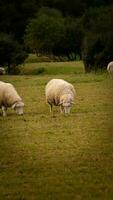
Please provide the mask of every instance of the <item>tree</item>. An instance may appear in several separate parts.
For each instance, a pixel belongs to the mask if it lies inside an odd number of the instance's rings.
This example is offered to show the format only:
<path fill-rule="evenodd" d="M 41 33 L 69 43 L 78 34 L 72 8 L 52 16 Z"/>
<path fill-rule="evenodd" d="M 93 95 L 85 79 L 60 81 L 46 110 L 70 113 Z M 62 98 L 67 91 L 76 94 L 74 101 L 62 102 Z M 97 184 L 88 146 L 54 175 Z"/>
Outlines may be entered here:
<path fill-rule="evenodd" d="M 97 70 L 98 68 L 103 69 L 106 67 L 107 63 L 113 60 L 113 20 L 110 19 L 113 19 L 113 6 L 107 6 L 109 7 L 104 7 L 88 10 L 90 11 L 86 13 L 83 19 L 83 22 L 85 30 L 85 35 L 82 50 L 83 59 L 85 66 L 86 71 Z M 96 20 L 96 24 L 95 22 Z"/>
<path fill-rule="evenodd" d="M 26 30 L 25 41 L 26 46 L 30 48 L 33 52 L 37 53 L 47 54 L 51 54 L 59 56 L 64 56 L 68 57 L 69 60 L 74 60 L 76 56 L 77 55 L 81 56 L 81 45 L 83 36 L 83 32 L 80 20 L 70 17 L 62 17 L 61 13 L 57 10 L 48 8 L 42 8 L 38 13 L 36 18 L 32 20 L 31 21 L 28 25 Z"/>
<path fill-rule="evenodd" d="M 92 7 L 93 8 L 103 6 L 109 5 L 113 3 L 113 0 L 91 0 L 93 1 L 89 0 L 75 0 L 77 1 L 72 0 L 68 1 L 70 0 L 37 0 L 37 3 L 41 6 L 39 7 L 45 6 L 50 8 L 54 8 L 60 10 L 63 15 L 66 16 L 70 16 L 79 17 L 83 15 L 86 10 Z"/>
<path fill-rule="evenodd" d="M 16 0 L 8 1 L 10 0 L 3 0 L 5 1 L 0 1 L 0 31 L 5 33 L 9 34 L 9 33 L 13 35 L 16 39 L 17 40 L 22 42 L 22 40 L 26 25 L 28 21 L 29 20 L 34 16 L 37 10 L 38 4 L 37 5 L 36 0 Z"/>
<path fill-rule="evenodd" d="M 83 34 L 83 28 L 82 28 L 80 19 L 77 19 L 73 17 L 66 17 L 64 23 L 64 27 L 65 27 L 64 31 L 64 35 L 60 42 L 54 47 L 54 53 L 57 55 L 62 55 L 67 56 L 69 60 L 75 60 L 77 55 L 79 55 L 80 58 L 81 56 L 81 49 Z"/>
<path fill-rule="evenodd" d="M 54 46 L 61 41 L 62 36 L 63 38 L 64 30 L 64 20 L 60 12 L 54 9 L 44 8 L 42 8 L 38 13 L 36 17 L 32 20 L 31 20 L 26 29 L 25 39 L 25 43 L 27 47 L 31 49 L 32 51 L 36 53 L 51 54 L 53 53 Z"/>
<path fill-rule="evenodd" d="M 15 66 L 20 64 L 24 61 L 27 56 L 27 53 L 24 51 L 22 46 L 15 40 L 14 40 L 12 36 L 7 34 L 1 33 L 0 34 L 0 54 L 1 58 L 0 61 L 0 65 L 7 66 L 8 68 L 8 73 L 10 74 L 14 68 Z"/>
<path fill-rule="evenodd" d="M 85 11 L 91 7 L 93 8 L 103 6 L 101 5 L 105 6 L 109 5 L 113 3 L 113 0 L 83 0 L 75 0 L 77 1 L 69 0 L 71 1 L 65 0 L 18 0 L 10 0 L 12 1 L 6 0 L 2 1 L 2 0 L 0 2 L 0 31 L 9 34 L 13 34 L 16 39 L 17 40 L 23 42 L 23 37 L 26 25 L 27 25 L 28 21 L 34 17 L 39 9 L 42 7 L 47 7 L 57 9 L 61 12 L 63 16 L 70 16 L 79 17 L 83 15 Z"/>

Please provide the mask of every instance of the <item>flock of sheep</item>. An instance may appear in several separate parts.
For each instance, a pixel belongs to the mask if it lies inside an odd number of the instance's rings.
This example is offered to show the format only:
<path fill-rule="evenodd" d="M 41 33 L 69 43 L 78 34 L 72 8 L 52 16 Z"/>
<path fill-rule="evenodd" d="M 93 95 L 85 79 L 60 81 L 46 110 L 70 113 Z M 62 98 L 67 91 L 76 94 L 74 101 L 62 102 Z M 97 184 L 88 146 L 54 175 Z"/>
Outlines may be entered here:
<path fill-rule="evenodd" d="M 52 112 L 52 109 L 53 105 L 58 106 L 60 106 L 60 109 L 61 113 L 68 113 L 69 115 L 71 107 L 74 103 L 74 100 L 76 93 L 74 88 L 73 85 L 64 80 L 60 79 L 51 79 L 47 84 L 45 88 L 45 92 L 46 100 L 50 107 L 50 112 Z M 3 82 L 4 81 L 0 81 L 0 107 L 2 110 L 2 115 L 5 116 L 6 116 L 6 112 L 8 107 L 12 107 L 16 112 L 18 115 L 22 115 L 23 114 L 23 110 L 24 104 L 21 98 L 12 84 Z M 107 67 L 107 72 L 108 70 L 109 74 L 113 75 L 113 62 L 110 62 Z M 5 74 L 5 72 L 3 68 L 0 68 L 0 74 Z"/>
<path fill-rule="evenodd" d="M 50 112 L 52 111 L 52 107 L 53 105 L 58 106 L 60 106 L 61 113 L 70 113 L 70 110 L 74 102 L 75 92 L 75 90 L 72 84 L 68 83 L 68 82 L 61 79 L 51 79 L 47 84 L 45 88 L 46 101 L 50 106 Z M 22 115 L 23 114 L 23 110 L 24 104 L 21 98 L 12 84 L 3 82 L 4 81 L 0 81 L 0 107 L 2 110 L 2 114 L 5 118 L 6 114 L 7 108 L 10 107 L 14 109 L 18 115 Z"/>

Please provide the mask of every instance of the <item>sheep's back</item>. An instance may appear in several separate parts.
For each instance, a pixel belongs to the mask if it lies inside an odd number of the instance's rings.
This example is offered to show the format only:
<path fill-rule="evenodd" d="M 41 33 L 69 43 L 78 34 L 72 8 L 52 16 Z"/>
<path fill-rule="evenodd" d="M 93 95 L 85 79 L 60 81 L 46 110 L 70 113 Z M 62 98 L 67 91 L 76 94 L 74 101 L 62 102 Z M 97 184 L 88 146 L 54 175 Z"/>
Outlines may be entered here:
<path fill-rule="evenodd" d="M 0 94 L 1 92 L 1 95 L 2 103 L 8 105 L 6 106 L 10 106 L 14 103 L 19 100 L 21 100 L 21 99 L 13 85 L 9 83 L 1 83 L 1 89 L 2 87 Z"/>
<path fill-rule="evenodd" d="M 69 83 L 63 80 L 59 79 L 52 79 L 51 82 L 50 80 L 46 86 L 46 100 L 50 102 L 50 101 L 53 102 L 57 102 L 54 104 L 58 104 L 60 100 L 61 95 L 68 93 L 72 93 L 73 96 L 75 93 L 74 87 Z"/>
<path fill-rule="evenodd" d="M 110 62 L 107 67 L 107 71 L 112 74 L 113 74 L 113 62 Z"/>
<path fill-rule="evenodd" d="M 3 101 L 4 92 L 5 86 L 4 82 L 0 81 L 0 107 Z"/>

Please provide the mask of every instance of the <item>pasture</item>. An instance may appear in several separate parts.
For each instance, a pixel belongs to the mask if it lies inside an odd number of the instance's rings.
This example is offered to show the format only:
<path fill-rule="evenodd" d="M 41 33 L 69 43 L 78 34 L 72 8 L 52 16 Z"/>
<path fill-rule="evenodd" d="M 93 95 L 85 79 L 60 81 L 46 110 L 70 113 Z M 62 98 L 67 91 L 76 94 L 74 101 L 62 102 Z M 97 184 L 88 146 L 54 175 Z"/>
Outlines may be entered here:
<path fill-rule="evenodd" d="M 67 67 L 64 71 L 64 64 L 62 70 L 61 66 L 56 69 L 58 64 L 52 64 L 56 67 L 54 73 L 50 72 L 44 74 L 38 75 L 1 76 L 0 79 L 1 80 L 13 83 L 25 103 L 24 116 L 17 116 L 13 110 L 9 109 L 7 113 L 7 117 L 2 117 L 0 112 L 0 200 L 93 200 L 113 200 L 113 80 L 106 73 L 88 74 L 84 74 L 82 65 L 77 68 L 79 62 L 77 63 L 70 63 L 72 71 L 67 72 Z M 49 114 L 49 106 L 46 104 L 44 91 L 46 83 L 53 78 L 62 78 L 72 83 L 76 89 L 77 95 L 74 106 L 72 107 L 71 114 L 66 116 L 59 113 L 59 108 L 55 106 L 53 114 Z M 48 65 L 46 69 L 50 70 Z M 44 64 L 37 64 L 40 65 L 44 66 Z"/>

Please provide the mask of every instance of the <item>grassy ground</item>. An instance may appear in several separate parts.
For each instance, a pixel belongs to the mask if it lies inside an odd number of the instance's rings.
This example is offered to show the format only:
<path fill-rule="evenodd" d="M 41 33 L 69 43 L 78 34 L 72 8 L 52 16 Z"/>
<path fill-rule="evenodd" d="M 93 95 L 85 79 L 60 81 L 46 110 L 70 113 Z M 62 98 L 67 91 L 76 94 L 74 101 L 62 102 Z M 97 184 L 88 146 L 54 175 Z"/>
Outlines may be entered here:
<path fill-rule="evenodd" d="M 8 81 L 14 84 L 20 94 L 23 98 L 26 105 L 24 116 L 17 116 L 10 108 L 8 111 L 8 116 L 4 119 L 0 114 L 0 200 L 93 200 L 113 200 L 113 81 L 105 74 L 91 74 L 87 75 L 81 73 L 68 75 L 66 74 L 32 76 L 1 76 L 0 80 Z M 73 84 L 77 92 L 76 103 L 73 107 L 70 115 L 66 116 L 59 114 L 59 108 L 55 106 L 53 116 L 49 112 L 49 107 L 45 102 L 44 89 L 47 82 L 54 77 L 59 78 L 63 78 Z"/>
<path fill-rule="evenodd" d="M 38 75 L 40 74 L 45 75 L 43 74 L 50 75 L 56 75 L 63 74 L 61 75 L 65 74 L 69 75 L 70 74 L 79 74 L 84 72 L 84 69 L 83 62 L 79 61 L 75 62 L 74 61 L 72 62 L 51 62 L 35 63 L 26 63 L 22 66 L 21 67 L 21 74 L 28 75 L 32 74 L 33 75 Z"/>

